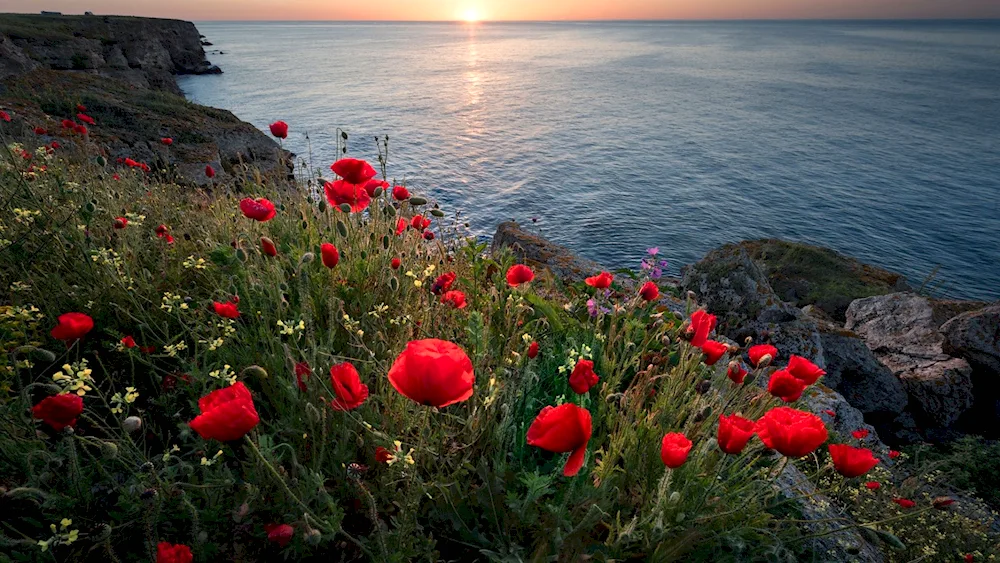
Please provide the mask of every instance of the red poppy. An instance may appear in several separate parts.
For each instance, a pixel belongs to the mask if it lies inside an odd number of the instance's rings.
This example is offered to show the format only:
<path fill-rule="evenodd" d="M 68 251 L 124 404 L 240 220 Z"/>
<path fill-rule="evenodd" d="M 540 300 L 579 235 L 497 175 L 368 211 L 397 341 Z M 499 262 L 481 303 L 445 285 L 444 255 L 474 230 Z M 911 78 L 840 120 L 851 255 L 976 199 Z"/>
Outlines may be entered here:
<path fill-rule="evenodd" d="M 860 476 L 868 472 L 878 464 L 878 460 L 874 456 L 870 450 L 866 448 L 859 448 L 844 444 L 830 444 L 828 449 L 836 471 L 845 477 L 852 478 Z"/>
<path fill-rule="evenodd" d="M 706 340 L 701 347 L 704 357 L 704 364 L 711 366 L 718 362 L 728 351 L 728 346 L 720 342 L 712 340 Z"/>
<path fill-rule="evenodd" d="M 331 166 L 331 170 L 349 184 L 362 184 L 375 176 L 377 171 L 368 163 L 362 160 L 350 158 L 346 158 L 337 161 Z"/>
<path fill-rule="evenodd" d="M 86 112 L 87 110 L 86 106 L 85 106 L 82 104 L 78 104 L 76 107 L 76 109 L 80 112 Z"/>
<path fill-rule="evenodd" d="M 341 411 L 357 409 L 367 398 L 369 393 L 367 385 L 362 384 L 358 373 L 354 366 L 348 362 L 331 366 L 330 377 L 337 398 L 332 401 L 332 407 L 336 410 Z"/>
<path fill-rule="evenodd" d="M 451 305 L 457 309 L 463 309 L 467 306 L 466 297 L 462 291 L 453 290 L 445 293 L 441 298 L 441 303 L 446 303 Z"/>
<path fill-rule="evenodd" d="M 407 221 L 403 218 L 398 218 L 396 227 L 395 232 L 397 236 L 403 233 L 408 225 Z"/>
<path fill-rule="evenodd" d="M 332 243 L 323 243 L 321 246 L 321 256 L 322 262 L 326 267 L 332 269 L 338 265 L 340 257 L 338 249 Z"/>
<path fill-rule="evenodd" d="M 528 359 L 535 359 L 539 352 L 539 345 L 537 341 L 533 341 L 529 346 L 527 353 Z"/>
<path fill-rule="evenodd" d="M 400 201 L 404 201 L 410 199 L 410 194 L 407 188 L 403 186 L 394 186 L 392 192 L 392 196 L 394 200 Z"/>
<path fill-rule="evenodd" d="M 435 236 L 433 232 L 431 231 L 425 231 L 421 237 L 425 240 L 430 241 L 434 240 Z"/>
<path fill-rule="evenodd" d="M 370 197 L 375 197 L 375 190 L 380 188 L 384 190 L 389 187 L 389 183 L 385 181 L 375 179 L 371 179 L 364 183 L 362 187 Z"/>
<path fill-rule="evenodd" d="M 290 543 L 294 535 L 294 528 L 288 524 L 269 523 L 264 526 L 268 541 L 278 544 L 282 548 L 286 547 L 288 543 Z"/>
<path fill-rule="evenodd" d="M 57 326 L 52 329 L 51 336 L 56 339 L 61 340 L 67 343 L 73 342 L 82 338 L 93 329 L 94 325 L 93 319 L 86 314 L 74 312 L 59 315 Z"/>
<path fill-rule="evenodd" d="M 377 446 L 375 450 L 375 458 L 378 463 L 384 463 L 388 462 L 391 457 L 391 453 L 385 448 L 381 446 Z"/>
<path fill-rule="evenodd" d="M 83 136 L 86 136 L 89 132 L 88 128 L 86 126 L 77 124 L 79 125 L 74 125 L 74 131 Z"/>
<path fill-rule="evenodd" d="M 60 143 L 54 141 L 49 145 L 53 150 L 57 149 L 61 148 L 61 147 Z"/>
<path fill-rule="evenodd" d="M 685 463 L 692 446 L 692 442 L 683 434 L 674 432 L 675 433 L 667 433 L 663 438 L 661 446 L 661 458 L 663 462 L 668 468 L 675 469 L 680 467 Z"/>
<path fill-rule="evenodd" d="M 787 407 L 776 407 L 764 414 L 755 424 L 755 431 L 767 448 L 775 450 L 788 457 L 797 458 L 805 456 L 812 452 L 827 440 L 828 434 L 827 430 L 821 419 L 816 415 Z"/>
<path fill-rule="evenodd" d="M 113 228 L 121 230 L 126 228 L 128 224 L 128 219 L 124 217 L 118 217 L 114 219 Z"/>
<path fill-rule="evenodd" d="M 259 423 L 259 417 L 254 405 L 250 392 L 242 382 L 237 382 L 232 386 L 214 391 L 199 399 L 198 405 L 201 413 L 188 424 L 204 439 L 214 439 L 225 442 L 240 439 Z"/>
<path fill-rule="evenodd" d="M 585 279 L 586 285 L 599 289 L 607 289 L 611 284 L 613 280 L 613 275 L 605 271 L 596 276 L 589 277 Z"/>
<path fill-rule="evenodd" d="M 793 376 L 809 385 L 815 384 L 819 378 L 823 376 L 826 372 L 807 359 L 793 354 L 789 359 L 788 365 L 786 368 Z"/>
<path fill-rule="evenodd" d="M 881 488 L 881 484 L 879 482 L 875 481 L 870 481 L 865 483 L 865 487 L 870 490 L 877 490 Z"/>
<path fill-rule="evenodd" d="M 120 342 L 121 342 L 122 346 L 128 349 L 136 348 L 136 342 L 133 336 L 129 335 L 122 338 Z"/>
<path fill-rule="evenodd" d="M 61 123 L 62 128 L 67 129 L 73 129 L 76 125 L 74 121 L 68 119 L 64 119 Z"/>
<path fill-rule="evenodd" d="M 215 313 L 222 317 L 232 319 L 239 318 L 240 314 L 238 310 L 238 303 L 231 300 L 231 301 L 225 303 L 221 303 L 217 301 L 213 302 L 213 306 Z"/>
<path fill-rule="evenodd" d="M 266 237 L 261 237 L 261 248 L 263 253 L 268 256 L 272 257 L 276 257 L 278 253 L 276 247 L 274 243 L 270 238 L 265 236 Z"/>
<path fill-rule="evenodd" d="M 967 563 L 973 563 L 974 561 L 974 554 L 970 553 L 967 553 L 964 557 L 964 561 Z"/>
<path fill-rule="evenodd" d="M 889 458 L 892 459 L 896 459 L 901 456 L 901 452 L 894 450 L 890 450 L 888 454 Z"/>
<path fill-rule="evenodd" d="M 831 417 L 836 417 L 836 412 L 832 410 L 828 409 L 824 410 L 825 411 L 823 412 Z"/>
<path fill-rule="evenodd" d="M 901 507 L 905 509 L 909 509 L 914 507 L 916 503 L 911 500 L 903 498 L 894 498 L 893 501 Z"/>
<path fill-rule="evenodd" d="M 565 403 L 557 407 L 549 406 L 544 407 L 533 421 L 527 432 L 527 444 L 555 453 L 563 453 L 572 452 L 563 469 L 563 475 L 567 477 L 575 476 L 583 465 L 586 452 L 586 447 L 592 433 L 592 420 L 589 412 L 572 403 Z"/>
<path fill-rule="evenodd" d="M 778 370 L 773 373 L 768 384 L 768 391 L 773 395 L 781 399 L 785 402 L 794 402 L 800 398 L 807 386 L 804 382 L 794 377 L 791 373 L 786 370 Z"/>
<path fill-rule="evenodd" d="M 253 198 L 245 198 L 240 201 L 240 209 L 245 217 L 261 222 L 267 222 L 274 218 L 276 214 L 276 209 L 273 203 L 265 198 L 251 199 Z"/>
<path fill-rule="evenodd" d="M 755 432 L 755 425 L 753 421 L 734 414 L 732 415 L 720 415 L 717 439 L 720 449 L 727 454 L 736 455 L 741 453 Z"/>
<path fill-rule="evenodd" d="M 154 229 L 154 233 L 155 233 L 157 237 L 162 238 L 168 234 L 169 230 L 165 225 L 161 224 Z"/>
<path fill-rule="evenodd" d="M 748 354 L 751 364 L 755 367 L 760 367 L 760 365 L 765 356 L 769 357 L 768 363 L 774 362 L 778 355 L 778 351 L 775 346 L 768 344 L 763 344 L 750 347 Z"/>
<path fill-rule="evenodd" d="M 391 261 L 390 265 L 393 270 L 398 270 L 401 266 L 401 262 L 400 258 L 396 257 L 394 257 Z"/>
<path fill-rule="evenodd" d="M 193 559 L 193 554 L 188 546 L 181 544 L 171 544 L 167 542 L 158 542 L 157 549 L 156 563 L 192 563 Z"/>
<path fill-rule="evenodd" d="M 0 120 L 2 120 L 6 122 L 11 122 L 11 118 L 9 114 L 5 111 L 0 110 Z"/>
<path fill-rule="evenodd" d="M 410 226 L 414 229 L 422 232 L 431 225 L 431 220 L 419 214 L 417 214 L 411 219 Z"/>
<path fill-rule="evenodd" d="M 707 340 L 709 335 L 715 327 L 717 320 L 715 316 L 707 313 L 706 311 L 700 309 L 691 314 L 690 325 L 688 332 L 691 336 L 691 344 L 696 347 L 702 347 Z"/>
<path fill-rule="evenodd" d="M 639 296 L 646 301 L 652 301 L 658 298 L 660 293 L 658 287 L 655 283 L 651 281 L 647 281 L 642 287 L 639 292 Z"/>
<path fill-rule="evenodd" d="M 437 339 L 409 341 L 406 348 L 397 358 L 388 373 L 389 382 L 401 394 L 420 404 L 438 407 L 443 407 L 467 400 L 472 395 L 475 378 L 472 362 L 464 351 L 458 345 L 451 342 Z"/>
<path fill-rule="evenodd" d="M 868 429 L 861 428 L 856 430 L 851 433 L 855 439 L 861 440 L 869 436 L 870 432 Z"/>
<path fill-rule="evenodd" d="M 734 360 L 730 362 L 727 371 L 727 377 L 736 384 L 739 385 L 743 383 L 745 378 L 748 373 L 747 371 L 740 362 Z"/>
<path fill-rule="evenodd" d="M 287 138 L 289 126 L 283 121 L 276 121 L 270 125 L 270 130 L 271 134 L 277 138 L 283 139 Z"/>
<path fill-rule="evenodd" d="M 308 362 L 303 361 L 295 364 L 294 371 L 296 378 L 297 387 L 303 392 L 307 391 L 306 380 L 312 375 L 312 369 Z"/>
<path fill-rule="evenodd" d="M 586 394 L 590 388 L 598 383 L 599 377 L 593 370 L 594 364 L 591 360 L 581 359 L 577 362 L 569 378 L 569 386 L 578 394 Z"/>
<path fill-rule="evenodd" d="M 432 285 L 431 290 L 433 294 L 438 295 L 450 290 L 452 286 L 457 278 L 456 274 L 453 272 L 448 272 L 438 277 Z"/>
<path fill-rule="evenodd" d="M 350 212 L 354 213 L 362 211 L 370 205 L 371 199 L 369 195 L 361 185 L 349 183 L 343 180 L 337 180 L 336 182 L 324 182 L 324 190 L 327 200 L 330 205 L 339 209 L 341 205 L 347 204 L 350 208 Z"/>
<path fill-rule="evenodd" d="M 528 266 L 521 264 L 515 264 L 508 269 L 506 276 L 507 281 L 510 287 L 516 287 L 524 283 L 531 282 L 534 278 L 534 273 Z"/>
<path fill-rule="evenodd" d="M 206 165 L 205 170 L 205 175 L 210 179 L 215 177 L 216 173 L 214 169 L 211 165 Z"/>
<path fill-rule="evenodd" d="M 91 117 L 81 112 L 82 113 L 78 113 L 76 117 L 81 121 L 91 126 L 96 125 L 96 121 Z"/>
<path fill-rule="evenodd" d="M 83 398 L 75 394 L 68 393 L 61 394 L 47 397 L 32 408 L 33 417 L 42 421 L 56 431 L 61 431 L 68 426 L 74 426 L 83 410 Z"/>
<path fill-rule="evenodd" d="M 165 137 L 160 140 L 163 145 L 170 146 L 173 144 L 173 139 L 169 137 Z"/>
<path fill-rule="evenodd" d="M 169 244 L 173 244 L 175 240 L 173 236 L 168 234 L 164 237 L 168 245 Z"/>
<path fill-rule="evenodd" d="M 33 132 L 37 135 L 45 135 L 47 132 L 44 128 L 40 127 L 36 127 Z"/>

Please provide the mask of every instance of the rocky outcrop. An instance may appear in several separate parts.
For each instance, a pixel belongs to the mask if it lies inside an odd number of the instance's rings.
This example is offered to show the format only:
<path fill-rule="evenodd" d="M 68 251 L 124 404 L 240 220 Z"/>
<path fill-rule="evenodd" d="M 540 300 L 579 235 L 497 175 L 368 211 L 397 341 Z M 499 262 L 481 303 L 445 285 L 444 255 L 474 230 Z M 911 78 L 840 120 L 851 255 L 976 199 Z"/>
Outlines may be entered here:
<path fill-rule="evenodd" d="M 889 369 L 903 384 L 915 409 L 914 413 L 919 423 L 945 428 L 957 422 L 962 414 L 973 406 L 972 369 L 966 360 L 948 355 L 944 349 L 944 338 L 938 331 L 934 308 L 927 298 L 911 293 L 898 293 L 857 300 L 848 307 L 846 328 L 862 336 L 879 361 Z"/>
<path fill-rule="evenodd" d="M 0 80 L 39 68 L 74 71 L 105 76 L 123 81 L 136 87 L 164 90 L 180 95 L 174 75 L 217 73 L 222 71 L 206 60 L 199 33 L 193 23 L 175 20 L 110 16 L 62 16 L 7 14 L 0 16 L 0 53 L 4 62 L 0 65 Z"/>
<path fill-rule="evenodd" d="M 952 355 L 965 358 L 977 371 L 990 373 L 1000 380 L 1000 302 L 984 308 L 964 313 L 949 320 L 940 329 L 944 337 L 944 350 Z"/>
<path fill-rule="evenodd" d="M 603 267 L 594 261 L 585 259 L 564 247 L 523 229 L 514 221 L 499 224 L 492 241 L 492 250 L 496 251 L 502 248 L 509 248 L 520 261 L 532 267 L 541 266 L 547 268 L 557 277 L 568 282 L 578 282 L 601 271 Z"/>

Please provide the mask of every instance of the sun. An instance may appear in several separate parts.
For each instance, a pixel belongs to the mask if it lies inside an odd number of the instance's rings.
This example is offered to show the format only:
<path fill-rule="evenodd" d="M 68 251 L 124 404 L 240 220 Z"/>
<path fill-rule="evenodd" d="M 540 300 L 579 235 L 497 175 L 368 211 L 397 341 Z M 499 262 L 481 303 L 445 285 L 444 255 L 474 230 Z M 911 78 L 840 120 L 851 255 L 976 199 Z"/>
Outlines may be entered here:
<path fill-rule="evenodd" d="M 481 21 L 481 16 L 477 9 L 469 8 L 463 12 L 461 20 L 467 23 L 476 23 Z"/>

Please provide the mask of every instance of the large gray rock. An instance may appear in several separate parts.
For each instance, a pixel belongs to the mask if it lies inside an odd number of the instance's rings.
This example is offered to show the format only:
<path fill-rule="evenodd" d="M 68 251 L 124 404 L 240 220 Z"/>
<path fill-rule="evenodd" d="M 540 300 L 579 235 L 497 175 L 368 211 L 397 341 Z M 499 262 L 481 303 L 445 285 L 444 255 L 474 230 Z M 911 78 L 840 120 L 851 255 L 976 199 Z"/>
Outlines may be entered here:
<path fill-rule="evenodd" d="M 944 351 L 953 355 L 962 357 L 969 361 L 977 370 L 996 377 L 1000 377 L 1000 302 L 981 309 L 964 313 L 946 322 L 940 329 L 944 337 Z"/>
<path fill-rule="evenodd" d="M 934 308 L 928 299 L 912 293 L 897 293 L 856 300 L 848 307 L 846 328 L 860 335 L 878 359 L 900 379 L 908 393 L 911 405 L 919 407 L 915 414 L 920 422 L 939 427 L 952 426 L 973 403 L 972 369 L 964 359 L 951 357 L 944 350 L 944 338 L 938 331 Z"/>

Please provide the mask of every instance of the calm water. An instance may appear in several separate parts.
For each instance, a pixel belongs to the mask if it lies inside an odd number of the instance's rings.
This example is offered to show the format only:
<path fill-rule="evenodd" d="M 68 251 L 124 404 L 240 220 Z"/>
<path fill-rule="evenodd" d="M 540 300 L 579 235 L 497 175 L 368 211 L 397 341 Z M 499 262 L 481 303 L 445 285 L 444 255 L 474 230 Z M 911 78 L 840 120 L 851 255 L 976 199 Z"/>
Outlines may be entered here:
<path fill-rule="evenodd" d="M 390 135 L 390 175 L 466 214 L 476 233 L 489 236 L 501 220 L 538 221 L 536 228 L 547 236 L 609 266 L 635 266 L 647 247 L 656 246 L 672 261 L 672 274 L 722 243 L 750 238 L 778 237 L 823 245 L 901 272 L 918 284 L 938 265 L 943 294 L 973 298 L 1000 299 L 1000 23 L 760 23 L 430 24 L 201 23 L 199 28 L 225 55 L 209 54 L 226 72 L 220 76 L 185 77 L 180 84 L 194 101 L 227 109 L 262 128 L 281 118 L 293 127 L 286 146 L 305 157 L 308 131 L 317 167 L 333 162 L 335 127 L 351 133 L 351 155 L 374 160 L 373 135 Z"/>

